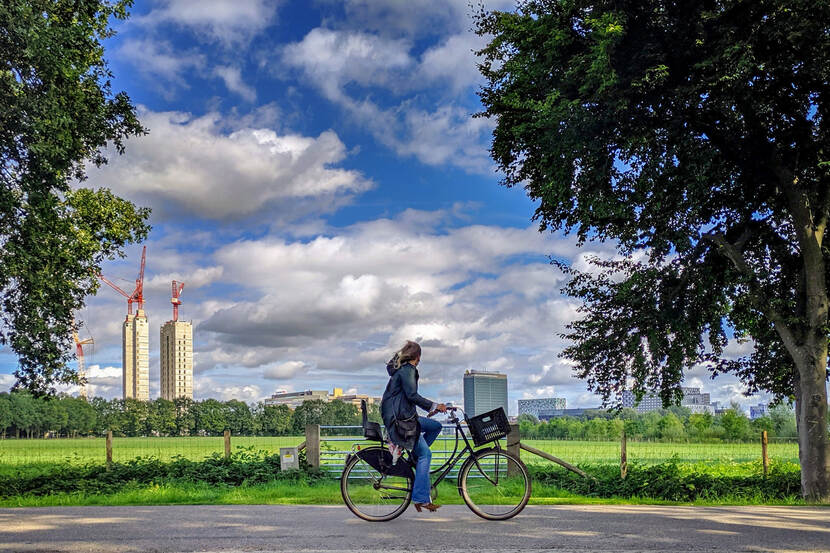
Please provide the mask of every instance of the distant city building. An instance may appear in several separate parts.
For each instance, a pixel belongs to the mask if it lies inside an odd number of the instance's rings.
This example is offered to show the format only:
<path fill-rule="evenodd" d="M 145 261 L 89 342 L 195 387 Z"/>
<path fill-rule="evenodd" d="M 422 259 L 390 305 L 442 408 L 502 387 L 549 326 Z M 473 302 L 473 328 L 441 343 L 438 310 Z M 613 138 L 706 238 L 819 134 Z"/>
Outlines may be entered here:
<path fill-rule="evenodd" d="M 713 413 L 714 409 L 710 402 L 710 393 L 701 393 L 700 388 L 692 387 L 682 387 L 683 397 L 681 401 L 681 406 L 688 408 L 692 413 Z M 661 398 L 657 394 L 651 393 L 645 394 L 638 404 L 632 390 L 623 390 L 622 403 L 623 407 L 635 409 L 640 413 L 655 411 L 663 407 Z"/>
<path fill-rule="evenodd" d="M 381 398 L 362 394 L 343 394 L 342 388 L 334 388 L 332 394 L 329 394 L 329 401 L 338 400 L 352 404 L 359 408 L 363 400 L 367 401 L 367 405 L 371 405 L 375 403 L 380 404 Z"/>
<path fill-rule="evenodd" d="M 507 376 L 503 373 L 469 370 L 463 376 L 464 411 L 470 417 L 502 407 L 507 415 Z"/>
<path fill-rule="evenodd" d="M 135 399 L 143 401 L 149 401 L 149 333 L 148 322 L 144 309 L 138 309 L 136 314 L 128 314 L 122 326 L 122 355 L 123 399 Z"/>
<path fill-rule="evenodd" d="M 760 403 L 750 407 L 750 419 L 753 420 L 766 416 L 769 412 L 768 405 L 764 403 Z"/>
<path fill-rule="evenodd" d="M 371 405 L 375 403 L 379 404 L 381 398 L 362 394 L 343 394 L 343 388 L 334 388 L 330 394 L 327 390 L 308 390 L 296 392 L 288 392 L 279 390 L 269 398 L 264 400 L 265 405 L 287 405 L 293 409 L 302 405 L 305 401 L 318 400 L 329 402 L 334 400 L 338 400 L 353 404 L 357 407 L 360 407 L 361 401 L 366 399 L 367 405 Z"/>
<path fill-rule="evenodd" d="M 191 322 L 170 320 L 161 327 L 160 334 L 160 392 L 161 398 L 172 401 L 179 397 L 193 399 L 193 331 Z"/>
<path fill-rule="evenodd" d="M 518 400 L 518 415 L 526 414 L 534 416 L 536 419 L 540 419 L 540 413 L 555 410 L 561 410 L 566 409 L 566 398 L 541 398 L 537 399 L 522 399 Z"/>

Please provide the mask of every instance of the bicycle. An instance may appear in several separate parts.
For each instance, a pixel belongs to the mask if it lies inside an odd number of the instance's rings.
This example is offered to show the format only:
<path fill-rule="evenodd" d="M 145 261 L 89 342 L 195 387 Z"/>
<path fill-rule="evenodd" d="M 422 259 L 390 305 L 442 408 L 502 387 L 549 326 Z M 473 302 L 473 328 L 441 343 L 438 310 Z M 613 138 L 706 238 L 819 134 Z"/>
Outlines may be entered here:
<path fill-rule="evenodd" d="M 448 421 L 455 424 L 455 444 L 453 452 L 441 466 L 431 471 L 431 497 L 436 497 L 436 488 L 459 462 L 464 459 L 457 477 L 458 491 L 465 503 L 476 515 L 489 520 L 507 520 L 519 514 L 527 504 L 531 493 L 531 484 L 527 469 L 521 460 L 500 447 L 498 440 L 506 435 L 509 428 L 502 408 L 469 419 L 460 408 L 447 406 Z M 341 494 L 346 505 L 356 516 L 371 522 L 389 521 L 401 515 L 409 507 L 413 487 L 415 462 L 407 451 L 393 464 L 391 453 L 387 450 L 379 424 L 367 420 L 365 401 L 361 403 L 364 437 L 371 441 L 379 441 L 381 445 L 355 449 L 347 455 L 341 478 Z M 496 445 L 477 450 L 472 446 L 457 414 L 459 410 L 467 423 L 476 448 L 494 441 Z M 464 447 L 459 453 L 460 438 L 464 440 Z"/>

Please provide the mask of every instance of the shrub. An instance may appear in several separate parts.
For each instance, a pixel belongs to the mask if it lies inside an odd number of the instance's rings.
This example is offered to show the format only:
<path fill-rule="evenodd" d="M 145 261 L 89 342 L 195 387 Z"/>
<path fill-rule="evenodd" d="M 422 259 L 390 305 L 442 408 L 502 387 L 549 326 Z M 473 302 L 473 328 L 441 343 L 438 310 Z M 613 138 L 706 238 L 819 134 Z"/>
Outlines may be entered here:
<path fill-rule="evenodd" d="M 529 467 L 533 479 L 552 486 L 583 496 L 608 498 L 613 497 L 639 497 L 670 501 L 689 502 L 700 499 L 709 500 L 750 498 L 771 501 L 792 499 L 800 494 L 800 472 L 787 465 L 773 465 L 767 478 L 760 474 L 744 475 L 713 474 L 708 472 L 684 472 L 676 461 L 648 466 L 630 465 L 625 479 L 621 479 L 618 465 L 589 465 L 580 467 L 596 479 L 585 478 L 564 469 L 538 465 Z"/>
<path fill-rule="evenodd" d="M 60 493 L 111 493 L 129 486 L 167 483 L 172 482 L 200 482 L 216 485 L 236 486 L 246 484 L 258 484 L 283 479 L 312 481 L 322 478 L 321 474 L 309 470 L 301 455 L 301 470 L 281 472 L 279 455 L 246 448 L 238 448 L 228 459 L 217 453 L 199 462 L 180 457 L 168 462 L 163 462 L 153 457 L 141 457 L 122 463 L 113 463 L 108 471 L 106 465 L 92 463 L 84 465 L 56 464 L 52 465 L 21 466 L 11 471 L 0 473 L 0 498 L 22 495 L 44 496 Z"/>

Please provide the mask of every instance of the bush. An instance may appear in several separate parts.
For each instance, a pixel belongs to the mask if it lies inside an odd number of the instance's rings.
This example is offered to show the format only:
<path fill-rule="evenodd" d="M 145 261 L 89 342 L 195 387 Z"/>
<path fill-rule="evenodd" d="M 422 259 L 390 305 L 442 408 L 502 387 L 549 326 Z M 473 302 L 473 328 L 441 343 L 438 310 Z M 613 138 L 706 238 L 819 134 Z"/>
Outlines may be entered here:
<path fill-rule="evenodd" d="M 648 466 L 630 465 L 625 479 L 621 479 L 618 465 L 590 465 L 580 467 L 597 480 L 585 478 L 559 467 L 529 466 L 533 480 L 584 496 L 605 498 L 616 497 L 628 498 L 637 497 L 671 501 L 688 502 L 699 500 L 710 500 L 751 498 L 764 501 L 777 501 L 790 499 L 800 496 L 800 472 L 785 465 L 774 465 L 766 478 L 762 475 L 741 476 L 682 471 L 677 462 L 672 461 L 661 464 Z"/>
<path fill-rule="evenodd" d="M 21 495 L 45 496 L 60 493 L 106 494 L 115 492 L 130 486 L 168 483 L 173 482 L 200 482 L 216 485 L 236 486 L 246 484 L 254 485 L 279 480 L 313 481 L 322 478 L 321 474 L 309 470 L 303 454 L 300 458 L 302 470 L 280 472 L 280 455 L 240 447 L 228 460 L 218 453 L 199 462 L 179 457 L 170 462 L 163 462 L 154 457 L 138 458 L 122 463 L 113 463 L 110 469 L 101 464 L 72 465 L 68 464 L 25 466 L 0 474 L 0 499 Z"/>

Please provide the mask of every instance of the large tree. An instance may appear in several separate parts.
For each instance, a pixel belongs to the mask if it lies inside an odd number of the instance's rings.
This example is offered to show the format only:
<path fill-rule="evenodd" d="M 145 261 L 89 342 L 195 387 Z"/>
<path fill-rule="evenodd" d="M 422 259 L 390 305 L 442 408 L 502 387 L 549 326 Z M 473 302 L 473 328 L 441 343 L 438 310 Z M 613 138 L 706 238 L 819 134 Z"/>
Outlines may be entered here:
<path fill-rule="evenodd" d="M 526 0 L 513 12 L 480 12 L 476 32 L 488 37 L 480 68 L 487 81 L 480 91 L 485 116 L 495 119 L 491 154 L 504 174 L 504 184 L 522 186 L 538 204 L 535 216 L 542 229 L 574 231 L 580 242 L 612 240 L 622 254 L 615 260 L 595 260 L 595 269 L 583 274 L 561 264 L 572 277 L 565 291 L 583 301 L 583 317 L 571 324 L 566 336 L 573 341 L 564 354 L 575 362 L 576 373 L 612 404 L 630 380 L 638 393 L 656 389 L 667 403 L 678 400 L 684 371 L 702 362 L 715 373 L 731 372 L 747 384 L 749 391 L 763 390 L 796 401 L 803 493 L 810 500 L 830 502 L 830 446 L 827 427 L 828 251 L 824 243 L 830 202 L 830 4 L 825 0 Z M 751 339 L 752 353 L 737 360 L 724 357 L 724 346 L 731 340 Z"/>
<path fill-rule="evenodd" d="M 3 0 L 0 4 L 0 232 L 0 345 L 7 345 L 19 356 L 18 385 L 39 393 L 51 391 L 55 383 L 78 382 L 77 375 L 69 366 L 74 311 L 83 306 L 85 297 L 97 289 L 96 275 L 103 260 L 122 254 L 123 245 L 146 237 L 148 211 L 116 196 L 106 189 L 92 190 L 70 186 L 85 178 L 85 163 L 103 164 L 108 145 L 122 153 L 124 138 L 144 132 L 126 93 L 112 94 L 109 69 L 103 57 L 102 40 L 113 35 L 109 18 L 125 18 L 129 0 L 110 2 L 103 0 Z"/>

